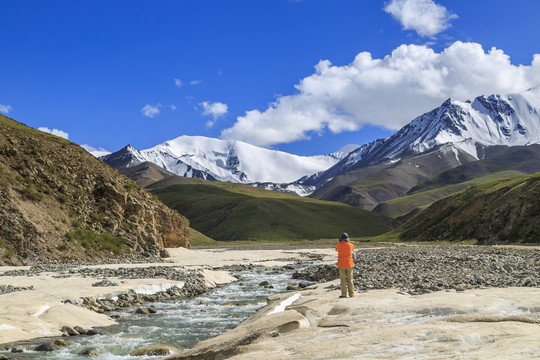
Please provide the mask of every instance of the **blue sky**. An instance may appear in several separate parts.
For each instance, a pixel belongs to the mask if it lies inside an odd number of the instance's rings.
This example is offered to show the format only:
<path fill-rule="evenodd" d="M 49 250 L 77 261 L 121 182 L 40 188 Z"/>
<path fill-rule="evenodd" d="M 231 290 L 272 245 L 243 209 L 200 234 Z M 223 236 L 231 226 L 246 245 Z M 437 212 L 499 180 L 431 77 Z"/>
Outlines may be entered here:
<path fill-rule="evenodd" d="M 537 16 L 540 11 L 540 2 L 534 0 L 510 1 L 354 0 L 311 0 L 83 1 L 24 1 L 0 0 L 0 112 L 33 127 L 46 128 L 79 144 L 116 151 L 129 143 L 139 149 L 145 149 L 181 135 L 194 135 L 239 139 L 257 145 L 303 155 L 330 153 L 349 143 L 361 144 L 391 134 L 418 115 L 437 106 L 450 96 L 464 100 L 481 94 L 518 92 L 540 84 L 540 38 Z"/>

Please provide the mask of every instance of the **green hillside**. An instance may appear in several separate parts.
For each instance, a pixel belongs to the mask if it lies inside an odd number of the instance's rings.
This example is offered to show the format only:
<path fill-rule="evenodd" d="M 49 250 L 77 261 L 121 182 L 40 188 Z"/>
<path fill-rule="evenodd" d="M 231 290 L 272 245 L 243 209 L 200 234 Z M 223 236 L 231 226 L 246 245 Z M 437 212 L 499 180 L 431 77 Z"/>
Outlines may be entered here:
<path fill-rule="evenodd" d="M 435 201 L 444 197 L 475 186 L 484 182 L 511 177 L 527 175 L 517 170 L 509 170 L 494 173 L 467 181 L 438 187 L 430 188 L 421 192 L 416 192 L 412 194 L 393 199 L 380 204 L 374 209 L 375 212 L 388 217 L 396 218 L 407 214 L 417 209 L 423 209 Z"/>
<path fill-rule="evenodd" d="M 437 201 L 406 223 L 398 230 L 400 240 L 407 241 L 425 241 L 444 240 L 457 241 L 475 239 L 482 243 L 540 243 L 540 172 L 535 174 L 487 182 Z"/>
<path fill-rule="evenodd" d="M 228 183 L 211 182 L 204 184 L 180 184 L 152 190 L 164 203 L 188 217 L 193 228 L 214 239 L 223 241 L 238 240 L 289 240 L 334 238 L 346 230 L 353 237 L 378 235 L 387 232 L 396 225 L 395 221 L 374 213 L 342 204 L 292 196 L 287 194 L 258 189 L 248 185 Z"/>

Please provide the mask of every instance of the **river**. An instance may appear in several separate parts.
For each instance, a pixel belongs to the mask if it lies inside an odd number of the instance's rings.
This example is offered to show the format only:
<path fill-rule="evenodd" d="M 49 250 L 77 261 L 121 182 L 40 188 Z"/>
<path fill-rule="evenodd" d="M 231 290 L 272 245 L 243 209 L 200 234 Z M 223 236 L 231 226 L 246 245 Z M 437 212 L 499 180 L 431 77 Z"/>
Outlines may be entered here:
<path fill-rule="evenodd" d="M 88 336 L 80 336 L 65 338 L 69 346 L 53 352 L 26 351 L 19 354 L 0 352 L 0 356 L 4 355 L 14 359 L 34 359 L 51 360 L 70 359 L 77 360 L 90 358 L 79 354 L 89 348 L 96 348 L 102 353 L 91 359 L 104 360 L 127 360 L 160 358 L 145 356 L 134 357 L 129 355 L 140 347 L 156 344 L 166 344 L 182 349 L 189 348 L 201 341 L 218 335 L 232 328 L 253 314 L 259 308 L 266 304 L 266 298 L 271 295 L 285 292 L 288 285 L 298 285 L 298 280 L 290 279 L 293 271 L 278 267 L 256 267 L 254 268 L 231 272 L 231 275 L 240 277 L 239 281 L 217 287 L 200 296 L 167 302 L 152 303 L 158 313 L 145 315 L 136 314 L 132 308 L 129 312 L 110 312 L 111 316 L 118 315 L 118 325 L 99 329 L 102 335 Z M 260 286 L 261 281 L 268 281 L 271 286 Z M 26 347 L 21 343 L 21 348 Z"/>

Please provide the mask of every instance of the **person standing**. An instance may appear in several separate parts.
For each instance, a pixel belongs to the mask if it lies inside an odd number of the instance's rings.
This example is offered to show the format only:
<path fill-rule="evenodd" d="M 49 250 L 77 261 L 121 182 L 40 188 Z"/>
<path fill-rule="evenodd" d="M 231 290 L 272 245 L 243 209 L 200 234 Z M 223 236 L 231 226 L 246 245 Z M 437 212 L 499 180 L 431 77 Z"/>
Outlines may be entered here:
<path fill-rule="evenodd" d="M 343 233 L 340 237 L 337 245 L 336 246 L 336 250 L 338 253 L 338 258 L 337 265 L 339 269 L 340 278 L 341 294 L 340 298 L 347 298 L 347 291 L 350 297 L 354 297 L 353 277 L 353 270 L 354 264 L 352 254 L 355 248 L 351 242 L 347 233 Z"/>

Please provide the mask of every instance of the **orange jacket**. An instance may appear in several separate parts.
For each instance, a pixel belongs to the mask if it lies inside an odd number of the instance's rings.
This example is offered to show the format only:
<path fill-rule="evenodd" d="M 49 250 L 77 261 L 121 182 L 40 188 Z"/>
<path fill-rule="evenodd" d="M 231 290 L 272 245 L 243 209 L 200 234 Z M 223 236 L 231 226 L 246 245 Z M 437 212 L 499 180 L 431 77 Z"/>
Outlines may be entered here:
<path fill-rule="evenodd" d="M 338 253 L 338 259 L 337 266 L 341 268 L 350 268 L 354 267 L 354 264 L 352 256 L 353 250 L 355 249 L 353 244 L 347 241 L 339 241 L 336 246 L 336 250 Z"/>

